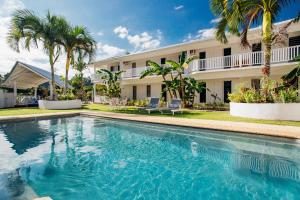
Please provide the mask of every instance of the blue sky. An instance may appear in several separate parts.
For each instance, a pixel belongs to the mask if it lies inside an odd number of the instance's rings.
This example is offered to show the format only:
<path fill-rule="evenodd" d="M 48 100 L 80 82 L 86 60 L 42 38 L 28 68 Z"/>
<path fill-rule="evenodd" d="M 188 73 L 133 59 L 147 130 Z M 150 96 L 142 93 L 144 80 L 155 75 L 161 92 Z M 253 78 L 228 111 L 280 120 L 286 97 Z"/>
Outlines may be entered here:
<path fill-rule="evenodd" d="M 17 8 L 26 8 L 34 11 L 43 17 L 48 10 L 54 13 L 65 16 L 73 25 L 85 25 L 94 36 L 98 43 L 98 59 L 123 53 L 127 51 L 132 52 L 155 48 L 185 41 L 213 36 L 213 29 L 214 23 L 211 21 L 216 18 L 212 14 L 209 7 L 209 1 L 201 0 L 50 0 L 0 0 L 0 19 L 8 20 L 12 11 Z M 294 4 L 295 5 L 284 8 L 277 20 L 280 21 L 293 18 L 300 9 L 300 3 Z M 15 57 L 7 55 L 10 58 L 0 57 L 0 73 L 7 70 L 2 69 L 9 67 L 4 65 L 11 65 Z M 34 58 L 32 64 L 40 65 L 47 67 L 45 56 L 41 56 L 41 58 Z M 15 59 L 22 59 L 21 54 Z M 29 58 L 24 61 L 31 62 Z M 6 24 L 0 22 L 0 26 Z M 3 34 L 0 39 L 3 40 Z M 0 34 L 4 33 L 3 30 Z M 4 63 L 3 59 L 6 59 Z"/>

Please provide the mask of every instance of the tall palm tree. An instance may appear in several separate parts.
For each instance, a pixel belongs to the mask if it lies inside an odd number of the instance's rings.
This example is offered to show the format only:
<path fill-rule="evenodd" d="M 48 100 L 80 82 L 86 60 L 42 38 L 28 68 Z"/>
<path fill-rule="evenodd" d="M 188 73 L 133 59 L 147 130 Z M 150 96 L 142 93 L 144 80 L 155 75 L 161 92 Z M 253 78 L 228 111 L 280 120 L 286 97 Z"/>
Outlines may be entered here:
<path fill-rule="evenodd" d="M 216 30 L 216 39 L 224 43 L 227 43 L 226 30 L 230 33 L 241 37 L 241 44 L 246 47 L 250 45 L 247 38 L 248 34 L 248 31 L 253 24 L 254 23 L 258 24 L 262 23 L 262 40 L 264 44 L 264 67 L 262 71 L 265 76 L 270 76 L 270 70 L 271 50 L 272 42 L 277 41 L 291 24 L 299 21 L 300 17 L 300 13 L 299 11 L 298 16 L 281 27 L 281 31 L 278 32 L 281 34 L 275 34 L 273 30 L 273 25 L 282 8 L 294 2 L 298 2 L 298 0 L 233 0 L 229 1 L 219 0 L 211 0 L 211 11 L 221 20 L 217 23 Z"/>
<path fill-rule="evenodd" d="M 168 81 L 167 80 L 167 75 L 171 74 L 171 79 L 173 80 L 172 73 L 171 73 L 172 69 L 171 68 L 166 66 L 162 66 L 157 63 L 153 61 L 147 61 L 147 63 L 149 66 L 149 68 L 145 70 L 141 73 L 140 79 L 142 79 L 148 76 L 156 75 L 158 76 L 162 76 L 164 82 Z M 171 98 L 173 98 L 173 95 L 169 87 L 167 87 L 167 89 Z"/>
<path fill-rule="evenodd" d="M 48 55 L 51 68 L 51 84 L 53 91 L 53 95 L 50 97 L 53 101 L 55 97 L 55 83 L 54 66 L 60 54 L 60 47 L 59 42 L 61 39 L 61 34 L 67 26 L 67 22 L 63 17 L 52 15 L 48 12 L 45 18 L 41 18 L 32 12 L 28 10 L 17 10 L 13 15 L 11 22 L 10 28 L 7 39 L 8 43 L 12 49 L 18 52 L 20 51 L 20 43 L 24 43 L 24 47 L 29 51 L 32 45 L 38 48 L 41 45 L 45 53 Z"/>
<path fill-rule="evenodd" d="M 89 61 L 92 59 L 95 53 L 96 47 L 96 43 L 85 27 L 81 26 L 77 26 L 73 27 L 71 26 L 67 26 L 69 27 L 64 30 L 62 39 L 61 44 L 64 48 L 66 55 L 65 77 L 65 81 L 64 94 L 65 94 L 68 88 L 68 75 L 70 67 L 71 62 L 74 62 L 73 57 L 74 59 L 74 53 L 78 51 L 79 50 L 81 50 L 82 54 L 86 54 L 82 56 L 88 55 L 89 57 Z"/>
<path fill-rule="evenodd" d="M 166 61 L 166 64 L 170 66 L 171 66 L 172 70 L 177 72 L 177 76 L 175 78 L 179 77 L 180 83 L 179 88 L 180 86 L 180 89 L 179 94 L 182 100 L 186 103 L 185 94 L 185 86 L 184 73 L 185 69 L 187 69 L 189 65 L 189 63 L 198 58 L 196 56 L 192 56 L 187 58 L 186 53 L 187 52 L 182 52 L 180 56 L 180 58 L 179 62 L 177 62 L 170 60 Z"/>

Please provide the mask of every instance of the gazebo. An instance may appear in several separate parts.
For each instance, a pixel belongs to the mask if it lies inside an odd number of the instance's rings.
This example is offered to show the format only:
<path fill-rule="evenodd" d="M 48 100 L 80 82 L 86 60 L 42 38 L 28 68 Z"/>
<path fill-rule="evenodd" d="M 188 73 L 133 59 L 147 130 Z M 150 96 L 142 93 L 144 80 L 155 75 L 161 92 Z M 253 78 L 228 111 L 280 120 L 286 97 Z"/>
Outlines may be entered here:
<path fill-rule="evenodd" d="M 4 87 L 9 88 L 13 88 L 14 92 L 14 99 L 18 98 L 17 97 L 17 90 L 20 89 L 25 89 L 34 88 L 35 90 L 34 95 L 36 99 L 37 97 L 37 90 L 38 86 L 44 83 L 49 82 L 50 92 L 51 97 L 54 89 L 51 86 L 51 74 L 50 72 L 45 70 L 25 63 L 18 61 L 17 61 L 6 79 L 1 85 Z M 55 81 L 56 85 L 60 87 L 64 87 L 64 83 L 58 75 L 55 75 Z"/>

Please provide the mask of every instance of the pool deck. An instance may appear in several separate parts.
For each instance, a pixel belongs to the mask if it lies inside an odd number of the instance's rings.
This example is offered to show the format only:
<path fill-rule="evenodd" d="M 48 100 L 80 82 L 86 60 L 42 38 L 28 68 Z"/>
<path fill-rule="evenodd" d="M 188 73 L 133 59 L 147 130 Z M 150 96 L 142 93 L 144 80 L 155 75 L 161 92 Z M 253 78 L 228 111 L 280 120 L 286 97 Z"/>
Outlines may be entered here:
<path fill-rule="evenodd" d="M 218 130 L 238 132 L 249 133 L 261 135 L 267 135 L 272 136 L 289 138 L 296 139 L 300 139 L 300 127 L 290 126 L 275 125 L 265 124 L 252 123 L 240 122 L 222 121 L 216 120 L 192 119 L 169 117 L 145 115 L 130 114 L 116 113 L 104 112 L 82 111 L 76 112 L 63 112 L 47 114 L 26 115 L 12 116 L 0 116 L 0 122 L 13 122 L 31 120 L 35 120 L 51 118 L 58 117 L 68 117 L 81 115 L 86 116 L 111 118 L 142 122 L 154 123 L 170 125 L 174 125 L 188 127 L 201 128 Z"/>

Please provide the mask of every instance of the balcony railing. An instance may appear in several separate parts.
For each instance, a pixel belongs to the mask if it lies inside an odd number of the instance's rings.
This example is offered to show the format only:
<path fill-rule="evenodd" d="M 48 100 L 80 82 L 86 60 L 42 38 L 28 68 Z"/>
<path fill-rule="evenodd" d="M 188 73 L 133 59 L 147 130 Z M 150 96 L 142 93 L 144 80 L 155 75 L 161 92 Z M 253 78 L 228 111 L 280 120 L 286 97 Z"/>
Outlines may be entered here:
<path fill-rule="evenodd" d="M 231 55 L 232 56 L 215 57 L 204 59 L 200 59 L 192 61 L 189 66 L 191 72 L 210 70 L 222 69 L 242 67 L 261 65 L 265 64 L 264 63 L 264 53 L 261 51 L 257 52 L 253 52 Z M 294 46 L 292 47 L 280 48 L 272 50 L 271 60 L 271 64 L 281 63 L 293 61 L 296 57 L 300 55 L 300 46 Z"/>
<path fill-rule="evenodd" d="M 225 69 L 234 68 L 255 66 L 259 66 L 264 64 L 264 53 L 261 51 L 257 52 L 252 52 L 237 54 L 229 56 L 215 57 L 204 59 L 199 59 L 192 61 L 189 65 L 189 72 L 194 72 L 212 70 Z M 289 47 L 273 49 L 271 57 L 271 64 L 286 63 L 294 60 L 298 56 L 300 56 L 300 45 L 298 46 Z M 149 67 L 140 67 L 123 70 L 126 71 L 122 75 L 122 79 L 135 78 L 140 77 L 141 73 Z M 92 82 L 102 82 L 100 75 L 95 75 L 95 73 L 92 77 Z"/>

